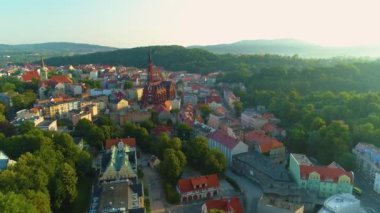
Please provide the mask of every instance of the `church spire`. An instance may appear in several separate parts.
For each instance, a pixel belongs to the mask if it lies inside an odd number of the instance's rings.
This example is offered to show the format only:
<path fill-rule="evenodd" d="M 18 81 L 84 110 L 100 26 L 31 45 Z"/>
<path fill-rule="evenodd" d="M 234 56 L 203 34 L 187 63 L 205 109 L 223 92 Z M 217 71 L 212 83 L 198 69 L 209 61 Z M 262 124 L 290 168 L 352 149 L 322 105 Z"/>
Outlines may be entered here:
<path fill-rule="evenodd" d="M 47 80 L 48 78 L 47 72 L 48 70 L 45 65 L 44 60 L 42 55 L 41 58 L 41 69 L 40 69 L 43 73 L 44 71 L 44 80 Z"/>
<path fill-rule="evenodd" d="M 148 57 L 148 64 L 152 64 L 152 60 L 151 51 L 149 48 Z"/>

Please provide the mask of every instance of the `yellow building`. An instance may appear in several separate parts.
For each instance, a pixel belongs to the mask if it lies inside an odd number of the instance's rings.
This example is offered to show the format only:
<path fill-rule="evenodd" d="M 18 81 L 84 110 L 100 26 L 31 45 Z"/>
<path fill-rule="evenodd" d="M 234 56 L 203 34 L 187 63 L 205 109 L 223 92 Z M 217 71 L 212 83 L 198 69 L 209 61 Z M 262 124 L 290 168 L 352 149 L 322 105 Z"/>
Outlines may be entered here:
<path fill-rule="evenodd" d="M 72 121 L 74 127 L 81 119 L 86 119 L 90 121 L 92 121 L 92 116 L 91 112 L 82 112 L 72 115 Z"/>
<path fill-rule="evenodd" d="M 128 108 L 129 106 L 129 102 L 127 100 L 123 99 L 122 99 L 117 103 L 115 105 L 115 110 L 117 111 Z"/>

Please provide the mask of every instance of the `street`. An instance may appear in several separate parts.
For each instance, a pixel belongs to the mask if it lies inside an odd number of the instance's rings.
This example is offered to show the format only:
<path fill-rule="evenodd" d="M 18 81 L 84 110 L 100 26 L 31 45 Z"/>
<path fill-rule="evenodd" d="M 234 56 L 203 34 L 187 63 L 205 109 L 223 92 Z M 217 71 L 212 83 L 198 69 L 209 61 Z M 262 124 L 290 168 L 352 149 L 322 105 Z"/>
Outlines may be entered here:
<path fill-rule="evenodd" d="M 362 174 L 358 172 L 355 177 L 355 185 L 361 189 L 362 189 L 362 195 L 360 196 L 356 196 L 361 202 L 362 207 L 368 212 L 366 213 L 380 213 L 380 195 L 375 193 L 373 189 L 373 181 L 371 181 L 365 178 Z"/>
<path fill-rule="evenodd" d="M 228 169 L 227 171 L 226 169 L 225 175 L 235 180 L 240 187 L 243 191 L 243 197 L 244 195 L 243 203 L 245 210 L 245 212 L 257 212 L 258 206 L 258 202 L 261 196 L 262 196 L 262 192 L 261 188 L 252 182 L 245 178 L 237 175 L 232 172 Z"/>

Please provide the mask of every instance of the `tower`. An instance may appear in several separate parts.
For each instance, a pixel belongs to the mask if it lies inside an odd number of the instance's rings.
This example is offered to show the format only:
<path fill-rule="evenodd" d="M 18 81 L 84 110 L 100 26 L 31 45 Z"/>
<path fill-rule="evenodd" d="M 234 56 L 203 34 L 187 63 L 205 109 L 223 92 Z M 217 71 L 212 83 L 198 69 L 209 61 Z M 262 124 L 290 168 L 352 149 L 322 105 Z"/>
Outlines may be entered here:
<path fill-rule="evenodd" d="M 39 74 L 41 75 L 43 80 L 48 80 L 48 68 L 46 67 L 42 56 L 41 57 L 41 72 L 42 72 L 44 73 L 42 74 L 43 73 Z"/>

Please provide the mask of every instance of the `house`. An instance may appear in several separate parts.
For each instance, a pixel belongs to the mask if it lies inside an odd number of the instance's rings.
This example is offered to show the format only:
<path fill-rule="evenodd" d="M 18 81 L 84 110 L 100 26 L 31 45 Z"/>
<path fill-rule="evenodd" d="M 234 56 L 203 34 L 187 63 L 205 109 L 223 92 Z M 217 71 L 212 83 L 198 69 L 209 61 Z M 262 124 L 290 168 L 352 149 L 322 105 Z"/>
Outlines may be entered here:
<path fill-rule="evenodd" d="M 90 121 L 92 121 L 92 116 L 91 112 L 85 112 L 81 111 L 78 113 L 74 113 L 71 117 L 71 119 L 73 126 L 76 126 L 78 122 L 82 119 L 86 119 Z"/>
<path fill-rule="evenodd" d="M 195 121 L 192 126 L 192 129 L 193 137 L 200 136 L 208 137 L 209 134 L 215 131 L 215 129 L 209 126 L 204 124 L 197 121 Z"/>
<path fill-rule="evenodd" d="M 260 130 L 254 130 L 245 134 L 245 143 L 252 149 L 253 149 L 262 154 L 268 154 L 273 161 L 279 163 L 283 162 L 285 159 L 285 146 L 281 142 L 274 138 L 266 135 L 264 131 Z"/>
<path fill-rule="evenodd" d="M 120 125 L 123 125 L 129 122 L 137 122 L 137 123 L 149 120 L 151 117 L 151 113 L 146 111 L 130 111 L 126 112 L 120 113 L 119 120 Z"/>
<path fill-rule="evenodd" d="M 98 70 L 91 70 L 89 74 L 89 78 L 92 80 L 97 80 L 98 78 Z"/>
<path fill-rule="evenodd" d="M 280 197 L 264 195 L 260 199 L 258 203 L 258 211 L 256 212 L 265 213 L 270 213 L 274 212 L 279 213 L 304 213 L 305 206 L 301 203 L 290 202 L 288 199 Z"/>
<path fill-rule="evenodd" d="M 171 135 L 171 134 L 173 130 L 172 126 L 164 125 L 158 125 L 153 129 L 151 131 L 151 135 L 157 136 L 158 137 L 162 134 L 167 133 L 165 134 Z"/>
<path fill-rule="evenodd" d="M 193 105 L 197 105 L 198 101 L 198 97 L 196 95 L 190 94 L 185 94 L 183 97 L 183 105 L 185 105 L 189 104 L 189 103 Z"/>
<path fill-rule="evenodd" d="M 313 192 L 320 197 L 328 197 L 338 193 L 352 193 L 354 181 L 354 173 L 346 171 L 336 163 L 334 162 L 327 166 L 314 166 L 308 158 L 304 154 L 299 154 L 291 153 L 290 155 L 289 168 L 290 172 L 298 186 Z"/>
<path fill-rule="evenodd" d="M 114 106 L 114 109 L 117 111 L 121 110 L 126 109 L 129 107 L 129 102 L 127 100 L 123 99 L 121 99 L 121 100 L 117 102 Z"/>
<path fill-rule="evenodd" d="M 224 99 L 227 103 L 230 108 L 233 109 L 234 107 L 234 103 L 240 100 L 239 98 L 235 96 L 235 94 L 231 91 L 227 89 L 224 89 L 223 91 L 223 95 Z"/>
<path fill-rule="evenodd" d="M 57 98 L 55 99 L 40 101 L 40 103 L 37 103 L 37 106 L 41 107 L 45 118 L 57 118 L 55 117 L 63 118 L 67 118 L 69 115 L 69 111 L 74 110 L 79 110 L 80 108 L 80 101 L 75 99 L 67 99 Z"/>
<path fill-rule="evenodd" d="M 207 200 L 202 206 L 202 213 L 210 213 L 218 211 L 228 213 L 244 213 L 244 211 L 239 197 L 234 197 L 230 198 L 227 198 L 211 200 Z"/>
<path fill-rule="evenodd" d="M 71 92 L 74 96 L 78 95 L 82 95 L 82 93 L 84 93 L 85 88 L 84 84 L 74 84 L 70 85 L 70 87 Z"/>
<path fill-rule="evenodd" d="M 47 131 L 57 131 L 58 129 L 57 120 L 44 120 L 43 122 L 39 123 L 36 127 L 42 130 Z"/>
<path fill-rule="evenodd" d="M 248 108 L 241 113 L 241 122 L 244 127 L 252 127 L 256 129 L 261 129 L 261 127 L 267 123 L 268 123 L 268 120 L 262 117 L 256 110 L 252 108 Z"/>
<path fill-rule="evenodd" d="M 38 72 L 36 71 L 26 71 L 26 73 L 25 71 L 21 77 L 21 80 L 25 82 L 29 82 L 29 83 L 33 81 L 34 80 L 40 80 L 40 76 Z"/>
<path fill-rule="evenodd" d="M 202 176 L 189 178 L 187 179 L 180 179 L 177 184 L 177 191 L 180 195 L 181 199 L 181 202 L 185 202 L 204 198 L 210 198 L 219 194 L 219 180 L 217 175 L 215 174 L 211 174 L 213 175 Z"/>
<path fill-rule="evenodd" d="M 218 150 L 226 157 L 227 165 L 230 166 L 232 162 L 232 156 L 241 153 L 248 152 L 248 145 L 247 145 L 238 139 L 232 137 L 228 135 L 224 132 L 220 130 L 216 130 L 209 135 L 208 140 L 208 145 L 209 149 L 216 149 Z"/>
<path fill-rule="evenodd" d="M 108 96 L 112 94 L 112 90 L 108 89 L 91 89 L 89 90 L 90 96 L 101 96 L 103 95 Z"/>
<path fill-rule="evenodd" d="M 65 84 L 71 84 L 73 83 L 72 78 L 71 80 L 68 76 L 62 75 L 54 75 L 56 76 L 52 76 L 50 77 L 52 78 L 48 79 L 56 84 L 60 83 Z"/>
<path fill-rule="evenodd" d="M 209 126 L 215 129 L 218 129 L 220 126 L 222 122 L 222 119 L 226 117 L 224 115 L 214 114 L 216 113 L 212 113 L 209 115 L 208 124 L 207 122 L 208 126 Z"/>

